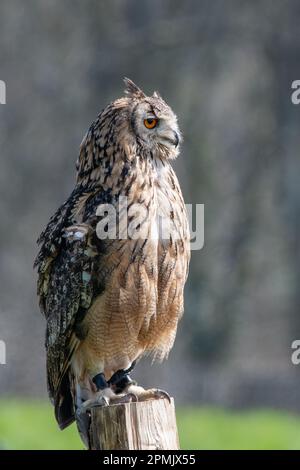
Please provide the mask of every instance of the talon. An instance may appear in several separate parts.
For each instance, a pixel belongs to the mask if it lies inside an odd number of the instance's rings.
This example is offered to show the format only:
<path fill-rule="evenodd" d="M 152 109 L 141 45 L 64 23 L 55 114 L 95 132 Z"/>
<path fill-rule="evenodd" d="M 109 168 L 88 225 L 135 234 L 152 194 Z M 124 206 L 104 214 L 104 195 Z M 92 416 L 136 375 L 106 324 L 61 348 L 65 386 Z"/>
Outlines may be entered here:
<path fill-rule="evenodd" d="M 108 406 L 109 406 L 109 399 L 105 396 L 101 396 L 90 406 L 93 408 L 99 406 L 103 407 Z"/>
<path fill-rule="evenodd" d="M 138 398 L 136 394 L 129 392 L 131 393 L 125 394 L 127 395 L 120 396 L 112 401 L 110 402 L 113 404 L 129 403 L 133 402 L 137 402 L 138 400 Z"/>
<path fill-rule="evenodd" d="M 99 406 L 103 407 L 105 406 L 109 406 L 109 400 L 106 396 L 102 395 L 98 397 L 97 397 L 94 399 L 90 399 L 84 402 L 77 410 L 78 415 L 81 415 L 89 411 L 93 408 Z"/>
<path fill-rule="evenodd" d="M 129 402 L 137 402 L 138 400 L 138 398 L 136 394 L 132 393 L 129 393 L 123 397 L 126 399 L 127 398 Z"/>
<path fill-rule="evenodd" d="M 129 403 L 136 402 L 138 401 L 138 397 L 133 393 L 127 393 L 127 394 L 119 398 L 115 403 Z"/>
<path fill-rule="evenodd" d="M 165 391 L 160 389 L 154 389 L 154 393 L 155 397 L 160 398 L 167 399 L 171 404 L 171 398 L 169 394 Z"/>

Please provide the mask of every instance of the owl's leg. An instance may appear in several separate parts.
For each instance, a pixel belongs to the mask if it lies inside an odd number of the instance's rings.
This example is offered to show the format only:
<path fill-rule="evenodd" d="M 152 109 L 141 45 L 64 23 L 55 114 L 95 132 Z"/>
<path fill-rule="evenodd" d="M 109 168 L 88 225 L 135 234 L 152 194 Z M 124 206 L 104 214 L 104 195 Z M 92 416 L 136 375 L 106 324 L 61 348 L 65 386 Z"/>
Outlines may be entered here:
<path fill-rule="evenodd" d="M 114 373 L 112 377 L 110 378 L 108 382 L 112 389 L 116 394 L 120 394 L 124 391 L 126 391 L 126 389 L 130 384 L 134 384 L 137 382 L 134 382 L 131 378 L 129 374 L 133 369 L 136 363 L 136 361 L 134 361 L 131 366 L 127 369 L 121 369 Z"/>
<path fill-rule="evenodd" d="M 95 385 L 97 389 L 96 395 L 94 401 L 94 406 L 96 405 L 105 406 L 109 405 L 109 400 L 111 397 L 111 390 L 108 383 L 107 382 L 103 373 L 100 373 L 95 376 L 94 376 L 92 380 Z"/>
<path fill-rule="evenodd" d="M 168 393 L 162 390 L 154 388 L 146 390 L 142 387 L 137 385 L 137 383 L 130 378 L 129 372 L 134 368 L 135 361 L 130 368 L 126 370 L 118 370 L 111 378 L 108 382 L 116 394 L 120 394 L 124 398 L 128 396 L 133 395 L 136 399 L 133 401 L 143 401 L 153 399 L 167 398 L 170 402 L 170 397 Z M 117 401 L 120 402 L 121 400 Z"/>
<path fill-rule="evenodd" d="M 92 379 L 97 388 L 97 392 L 93 394 L 93 397 L 85 400 L 77 407 L 76 412 L 76 421 L 78 429 L 80 435 L 82 440 L 88 449 L 90 449 L 90 437 L 89 433 L 91 422 L 90 410 L 96 406 L 105 406 L 109 405 L 109 397 L 111 390 L 108 385 L 103 374 L 97 374 L 97 375 Z"/>
<path fill-rule="evenodd" d="M 82 404 L 81 411 L 88 411 L 92 408 L 98 406 L 107 406 L 110 404 L 120 403 L 124 403 L 132 401 L 137 401 L 137 397 L 131 392 L 124 394 L 119 393 L 130 383 L 132 383 L 131 379 L 125 374 L 124 376 L 119 375 L 115 374 L 114 375 L 117 380 L 116 384 L 117 384 L 116 388 L 111 387 L 111 381 L 106 381 L 105 377 L 103 373 L 98 373 L 92 380 L 95 385 L 96 385 L 97 391 L 94 396 L 94 397 L 86 401 Z M 122 390 L 120 389 L 120 385 L 122 386 Z"/>
<path fill-rule="evenodd" d="M 133 401 L 137 401 L 137 397 L 133 393 L 119 394 L 117 395 L 105 378 L 104 373 L 97 374 L 92 380 L 95 385 L 96 385 L 97 391 L 92 398 L 86 400 L 76 408 L 76 421 L 80 436 L 86 446 L 90 449 L 90 442 L 89 431 L 91 422 L 90 411 L 92 408 L 100 406 L 107 406 L 110 404 L 121 403 L 125 403 Z"/>
<path fill-rule="evenodd" d="M 93 394 L 93 397 L 84 401 L 80 407 L 80 414 L 89 410 L 94 406 L 105 406 L 109 405 L 109 403 L 112 393 L 111 389 L 106 381 L 103 372 L 95 376 L 92 380 L 96 386 L 97 392 Z"/>

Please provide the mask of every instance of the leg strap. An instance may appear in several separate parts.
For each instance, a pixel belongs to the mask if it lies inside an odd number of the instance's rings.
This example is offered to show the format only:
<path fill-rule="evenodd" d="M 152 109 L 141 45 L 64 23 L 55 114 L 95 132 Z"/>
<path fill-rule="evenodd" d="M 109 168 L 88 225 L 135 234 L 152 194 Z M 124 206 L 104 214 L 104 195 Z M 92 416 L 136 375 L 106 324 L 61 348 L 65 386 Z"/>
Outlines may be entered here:
<path fill-rule="evenodd" d="M 93 382 L 96 386 L 98 391 L 109 387 L 109 385 L 107 381 L 106 382 L 105 377 L 103 373 L 98 373 L 92 380 Z"/>
<path fill-rule="evenodd" d="M 114 386 L 116 390 L 116 393 L 120 393 L 128 384 L 133 383 L 133 382 L 129 375 L 130 371 L 132 371 L 135 365 L 136 361 L 135 360 L 127 370 L 121 369 L 114 373 L 108 382 L 108 384 Z"/>

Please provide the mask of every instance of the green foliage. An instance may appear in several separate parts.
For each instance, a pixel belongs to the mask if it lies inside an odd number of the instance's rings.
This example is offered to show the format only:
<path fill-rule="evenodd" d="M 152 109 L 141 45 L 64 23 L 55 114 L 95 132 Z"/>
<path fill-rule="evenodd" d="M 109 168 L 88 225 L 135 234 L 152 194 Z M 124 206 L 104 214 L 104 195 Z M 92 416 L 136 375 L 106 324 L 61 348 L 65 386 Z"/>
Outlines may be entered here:
<path fill-rule="evenodd" d="M 59 449 L 80 449 L 84 447 L 77 433 L 76 427 L 73 425 L 65 430 L 60 432 L 55 420 L 52 407 L 46 403 L 37 401 L 24 402 L 18 401 L 6 401 L 2 400 L 0 403 L 0 446 L 5 449 Z"/>
<path fill-rule="evenodd" d="M 227 450 L 232 449 L 237 450 L 254 449 L 278 449 L 283 450 L 300 448 L 300 416 L 295 417 L 285 412 L 269 410 L 260 410 L 239 412 L 212 408 L 182 408 L 177 411 L 178 424 L 180 435 L 181 447 L 185 449 L 223 449 Z"/>
<path fill-rule="evenodd" d="M 182 449 L 295 449 L 300 448 L 300 417 L 294 417 L 288 413 L 268 410 L 237 412 L 212 408 L 178 408 L 177 414 L 181 445 Z M 21 403 L 20 401 L 2 401 L 0 403 L 0 447 L 7 449 L 83 449 L 74 424 L 63 432 L 57 428 L 50 405 L 40 402 Z"/>

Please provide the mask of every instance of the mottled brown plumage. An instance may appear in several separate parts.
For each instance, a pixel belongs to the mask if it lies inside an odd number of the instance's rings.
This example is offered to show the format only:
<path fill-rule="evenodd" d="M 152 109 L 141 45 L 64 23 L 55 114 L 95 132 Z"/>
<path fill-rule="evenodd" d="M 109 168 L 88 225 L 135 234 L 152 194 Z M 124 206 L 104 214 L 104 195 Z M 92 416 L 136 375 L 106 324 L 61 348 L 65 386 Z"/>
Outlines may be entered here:
<path fill-rule="evenodd" d="M 126 78 L 126 95 L 107 106 L 93 123 L 82 142 L 77 167 L 77 182 L 72 194 L 51 219 L 38 241 L 41 246 L 36 262 L 39 274 L 38 287 L 41 308 L 47 320 L 46 346 L 47 352 L 47 369 L 49 393 L 55 405 L 58 423 L 62 428 L 74 420 L 75 408 L 83 401 L 92 398 L 96 391 L 92 378 L 102 372 L 107 380 L 118 370 L 128 368 L 144 354 L 150 354 L 160 360 L 167 356 L 173 344 L 178 322 L 183 312 L 183 290 L 187 275 L 189 259 L 189 234 L 184 202 L 176 176 L 169 161 L 177 156 L 180 137 L 175 114 L 156 92 L 150 98 Z M 101 215 L 97 209 L 106 204 L 115 209 L 117 214 L 116 239 L 100 239 L 97 230 L 112 220 L 106 213 Z M 168 225 L 167 237 L 162 236 L 160 228 Z M 131 228 L 132 236 L 124 236 L 124 228 Z M 147 118 L 152 126 L 155 119 L 155 128 L 149 129 Z M 127 197 L 127 208 L 122 208 Z"/>

